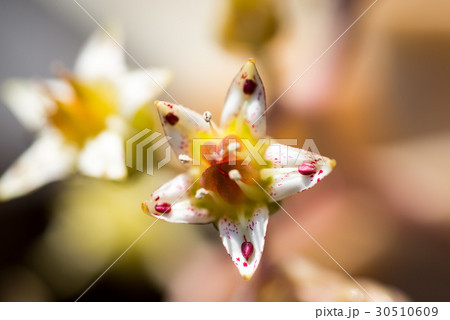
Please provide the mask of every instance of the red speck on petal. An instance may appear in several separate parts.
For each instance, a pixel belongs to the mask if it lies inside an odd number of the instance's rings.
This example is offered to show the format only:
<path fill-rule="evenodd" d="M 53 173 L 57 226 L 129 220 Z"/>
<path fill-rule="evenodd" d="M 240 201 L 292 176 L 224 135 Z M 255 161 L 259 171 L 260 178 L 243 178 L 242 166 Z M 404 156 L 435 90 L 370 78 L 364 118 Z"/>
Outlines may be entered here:
<path fill-rule="evenodd" d="M 154 201 L 158 201 L 160 198 L 160 196 L 157 196 L 154 200 Z"/>
<path fill-rule="evenodd" d="M 298 168 L 299 173 L 303 175 L 308 175 L 313 174 L 316 172 L 316 168 L 314 164 L 313 163 L 305 162 L 306 163 L 302 163 Z"/>
<path fill-rule="evenodd" d="M 179 119 L 174 113 L 170 112 L 165 116 L 165 120 L 171 125 L 175 125 L 179 120 Z"/>
<path fill-rule="evenodd" d="M 323 172 L 323 170 L 320 170 L 318 173 L 318 174 L 322 174 Z"/>
<path fill-rule="evenodd" d="M 239 257 L 235 260 L 240 261 L 240 258 Z"/>
<path fill-rule="evenodd" d="M 243 86 L 243 90 L 245 94 L 253 94 L 253 93 L 255 90 L 257 85 L 254 81 L 250 79 L 246 79 Z"/>
<path fill-rule="evenodd" d="M 171 205 L 169 203 L 163 202 L 161 203 L 157 203 L 155 206 L 155 210 L 160 213 L 169 213 L 171 210 Z"/>
<path fill-rule="evenodd" d="M 243 265 L 245 267 L 247 267 L 248 266 L 246 262 L 244 262 Z"/>

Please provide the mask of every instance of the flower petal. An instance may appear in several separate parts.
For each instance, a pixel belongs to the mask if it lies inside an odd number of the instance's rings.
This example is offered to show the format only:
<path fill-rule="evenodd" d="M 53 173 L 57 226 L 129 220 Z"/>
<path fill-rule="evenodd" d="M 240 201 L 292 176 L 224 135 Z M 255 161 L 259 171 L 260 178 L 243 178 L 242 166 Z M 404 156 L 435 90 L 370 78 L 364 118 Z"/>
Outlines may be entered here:
<path fill-rule="evenodd" d="M 223 128 L 229 125 L 237 117 L 243 117 L 248 124 L 255 139 L 263 138 L 266 134 L 266 118 L 264 114 L 266 108 L 265 93 L 264 87 L 253 60 L 251 58 L 241 69 L 234 79 L 230 87 L 223 109 L 221 119 L 221 127 Z"/>
<path fill-rule="evenodd" d="M 84 46 L 79 55 L 75 64 L 74 69 L 75 74 L 85 80 L 96 80 L 100 78 L 110 78 L 115 77 L 125 72 L 126 68 L 125 57 L 122 50 L 106 33 L 101 30 L 99 30 L 92 35 Z M 117 35 L 113 35 L 117 39 Z"/>
<path fill-rule="evenodd" d="M 125 164 L 124 144 L 123 139 L 119 134 L 111 130 L 105 130 L 92 139 L 88 140 L 80 154 L 78 160 L 79 171 L 85 175 L 97 178 L 103 178 L 117 180 L 125 178 L 127 175 L 127 170 Z"/>
<path fill-rule="evenodd" d="M 273 163 L 273 168 L 260 170 L 262 179 L 272 178 L 273 182 L 268 188 L 268 193 L 276 200 L 280 200 L 292 194 L 297 193 L 310 188 L 316 184 L 331 172 L 336 163 L 335 161 L 317 154 L 301 149 L 279 144 L 272 144 L 266 149 L 265 158 Z M 307 166 L 304 165 L 306 162 Z"/>
<path fill-rule="evenodd" d="M 131 117 L 142 107 L 161 93 L 162 89 L 168 85 L 172 74 L 168 70 L 154 68 L 156 69 L 139 70 L 135 70 L 127 73 L 120 77 L 116 80 L 119 96 L 119 103 L 123 115 L 127 117 Z"/>
<path fill-rule="evenodd" d="M 74 167 L 74 162 L 77 152 L 77 148 L 65 144 L 64 138 L 55 130 L 47 130 L 42 132 L 38 139 L 26 150 L 0 178 L 0 199 L 5 200 L 24 195 L 46 184 L 63 178 L 73 171 Z"/>
<path fill-rule="evenodd" d="M 203 116 L 194 111 L 179 105 L 161 101 L 156 101 L 155 104 L 158 110 L 164 130 L 167 136 L 172 137 L 169 141 L 173 149 L 177 155 L 183 154 L 192 157 L 192 139 L 199 138 L 200 133 L 207 133 L 211 134 L 211 126 L 203 118 Z M 211 120 L 211 125 L 215 127 L 215 126 Z"/>
<path fill-rule="evenodd" d="M 269 216 L 269 212 L 267 206 L 262 206 L 257 208 L 256 208 L 251 219 L 242 218 L 242 221 L 236 222 L 232 221 L 225 217 L 221 218 L 218 223 L 218 227 L 223 244 L 244 279 L 249 280 L 255 271 L 261 259 L 264 246 L 265 238 Z M 245 244 L 243 243 L 251 243 L 252 250 L 250 255 L 244 250 Z"/>
<path fill-rule="evenodd" d="M 151 195 L 150 199 L 143 202 L 142 205 L 144 212 L 165 221 L 177 223 L 191 223 L 202 224 L 214 221 L 214 217 L 209 215 L 208 209 L 196 208 L 194 205 L 190 196 L 191 192 L 189 190 L 193 183 L 192 178 L 187 174 L 180 174 L 162 186 Z"/>
<path fill-rule="evenodd" d="M 57 80 L 43 80 L 40 82 L 33 80 L 10 79 L 1 84 L 1 96 L 6 105 L 24 126 L 31 131 L 36 131 L 44 127 L 46 123 L 48 114 L 56 107 L 48 95 L 46 89 L 55 97 L 62 101 L 69 101 L 72 97 L 73 93 L 70 87 L 65 82 Z"/>

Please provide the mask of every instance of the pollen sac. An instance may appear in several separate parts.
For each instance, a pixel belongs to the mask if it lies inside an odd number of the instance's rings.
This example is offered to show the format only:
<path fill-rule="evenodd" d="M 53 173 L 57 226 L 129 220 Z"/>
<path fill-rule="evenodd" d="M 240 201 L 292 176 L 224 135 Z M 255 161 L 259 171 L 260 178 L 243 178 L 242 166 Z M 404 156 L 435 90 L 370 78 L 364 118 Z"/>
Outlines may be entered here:
<path fill-rule="evenodd" d="M 175 125 L 179 120 L 178 116 L 177 116 L 173 113 L 172 112 L 168 113 L 165 117 L 165 120 L 171 125 Z"/>
<path fill-rule="evenodd" d="M 316 167 L 313 163 L 305 162 L 306 163 L 302 163 L 298 168 L 299 173 L 303 175 L 310 175 L 316 173 Z"/>
<path fill-rule="evenodd" d="M 253 94 L 253 93 L 255 90 L 257 85 L 254 81 L 250 79 L 246 79 L 243 85 L 243 90 L 245 94 Z"/>
<path fill-rule="evenodd" d="M 241 246 L 241 250 L 243 257 L 247 260 L 252 255 L 254 248 L 252 243 L 247 241 L 244 241 Z"/>
<path fill-rule="evenodd" d="M 155 206 L 155 210 L 160 213 L 169 213 L 171 210 L 171 205 L 169 203 L 163 202 L 161 203 L 157 203 Z"/>

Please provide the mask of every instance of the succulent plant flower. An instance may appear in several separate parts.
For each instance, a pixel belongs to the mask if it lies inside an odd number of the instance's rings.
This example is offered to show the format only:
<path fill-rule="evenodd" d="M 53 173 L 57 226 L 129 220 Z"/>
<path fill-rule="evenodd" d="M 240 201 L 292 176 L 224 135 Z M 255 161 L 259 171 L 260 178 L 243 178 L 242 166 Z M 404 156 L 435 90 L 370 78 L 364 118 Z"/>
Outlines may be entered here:
<path fill-rule="evenodd" d="M 91 37 L 82 50 L 75 64 L 73 73 L 60 67 L 56 72 L 58 77 L 53 79 L 41 80 L 9 79 L 2 85 L 2 97 L 6 104 L 26 128 L 36 133 L 37 139 L 11 166 L 0 179 L 0 199 L 5 200 L 26 194 L 47 183 L 64 178 L 76 170 L 87 176 L 110 179 L 124 179 L 127 174 L 124 152 L 124 139 L 131 134 L 136 117 L 161 91 L 160 85 L 166 85 L 170 76 L 169 72 L 161 69 L 135 70 L 127 71 L 125 57 L 120 47 L 110 38 L 103 33 L 97 32 Z"/>
<path fill-rule="evenodd" d="M 330 173 L 336 161 L 304 150 L 272 142 L 266 135 L 266 119 L 264 114 L 266 107 L 264 86 L 251 58 L 233 80 L 226 99 L 219 127 L 212 121 L 211 113 L 205 112 L 203 116 L 180 105 L 159 101 L 155 101 L 166 135 L 173 137 L 170 141 L 172 147 L 179 159 L 187 168 L 186 172 L 179 175 L 159 188 L 141 205 L 145 213 L 169 222 L 202 224 L 207 223 L 214 223 L 218 230 L 224 246 L 244 279 L 250 279 L 260 262 L 264 246 L 269 214 L 273 212 L 275 201 L 313 186 Z"/>

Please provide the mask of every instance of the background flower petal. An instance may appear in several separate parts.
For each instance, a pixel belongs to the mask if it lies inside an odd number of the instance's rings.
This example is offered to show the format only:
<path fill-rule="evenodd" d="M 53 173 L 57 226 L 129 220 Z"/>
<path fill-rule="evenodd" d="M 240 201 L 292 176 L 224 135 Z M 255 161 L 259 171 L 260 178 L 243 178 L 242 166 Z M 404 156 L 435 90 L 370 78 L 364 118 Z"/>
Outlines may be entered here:
<path fill-rule="evenodd" d="M 77 151 L 75 147 L 65 144 L 62 136 L 56 130 L 44 130 L 38 138 L 12 165 L 3 175 L 0 179 L 0 199 L 4 200 L 20 196 L 28 193 L 50 182 L 65 178 L 74 168 L 74 161 Z"/>
<path fill-rule="evenodd" d="M 126 117 L 131 117 L 142 107 L 153 99 L 161 93 L 162 89 L 167 86 L 171 78 L 171 73 L 165 69 L 157 68 L 151 68 L 153 69 L 139 70 L 134 70 L 127 73 L 120 77 L 116 80 L 119 96 L 119 103 L 122 114 Z"/>
<path fill-rule="evenodd" d="M 12 112 L 23 125 L 23 126 L 32 131 L 36 131 L 42 128 L 46 123 L 48 113 L 55 107 L 54 104 L 46 94 L 45 87 L 50 91 L 53 96 L 63 101 L 70 99 L 72 95 L 72 91 L 68 85 L 62 81 L 54 80 L 43 80 L 40 82 L 32 80 L 16 79 L 9 79 L 2 83 L 1 90 L 1 95 L 2 99 Z"/>
<path fill-rule="evenodd" d="M 84 46 L 79 55 L 75 64 L 74 69 L 75 74 L 86 80 L 96 80 L 100 78 L 108 78 L 115 77 L 126 71 L 126 63 L 123 50 L 106 34 L 101 30 L 99 30 L 93 34 Z M 120 38 L 115 32 L 114 35 L 114 39 L 121 43 Z"/>
<path fill-rule="evenodd" d="M 113 179 L 124 179 L 127 175 L 127 170 L 125 164 L 125 159 L 123 138 L 118 133 L 111 130 L 105 130 L 92 139 L 87 141 L 78 158 L 78 167 L 81 173 L 91 177 Z"/>

